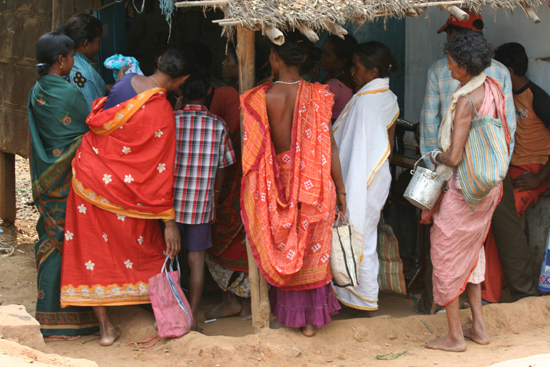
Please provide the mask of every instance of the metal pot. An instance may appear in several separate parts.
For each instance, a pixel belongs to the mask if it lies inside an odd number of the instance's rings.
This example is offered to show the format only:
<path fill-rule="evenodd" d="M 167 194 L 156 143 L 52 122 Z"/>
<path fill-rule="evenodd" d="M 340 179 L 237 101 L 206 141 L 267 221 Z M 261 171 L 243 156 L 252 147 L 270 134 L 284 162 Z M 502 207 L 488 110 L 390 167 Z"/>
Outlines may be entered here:
<path fill-rule="evenodd" d="M 446 191 L 446 182 L 433 171 L 423 167 L 417 167 L 418 163 L 429 153 L 423 156 L 415 163 L 414 168 L 411 172 L 413 176 L 404 194 L 404 198 L 420 209 L 429 211 L 433 209 L 443 191 Z"/>

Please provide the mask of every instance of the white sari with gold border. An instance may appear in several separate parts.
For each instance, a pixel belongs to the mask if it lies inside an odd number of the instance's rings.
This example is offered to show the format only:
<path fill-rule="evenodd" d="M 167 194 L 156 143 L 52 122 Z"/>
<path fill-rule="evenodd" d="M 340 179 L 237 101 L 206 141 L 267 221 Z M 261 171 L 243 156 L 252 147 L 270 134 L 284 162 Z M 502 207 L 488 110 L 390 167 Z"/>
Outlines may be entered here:
<path fill-rule="evenodd" d="M 398 98 L 389 90 L 389 78 L 377 78 L 368 83 L 357 92 L 346 106 L 333 127 L 334 138 L 338 146 L 346 192 L 347 211 L 346 216 L 353 226 L 363 251 L 360 267 L 359 284 L 355 289 L 332 286 L 341 303 L 353 308 L 372 311 L 378 309 L 378 276 L 379 264 L 376 250 L 377 244 L 377 228 L 381 211 L 389 193 L 391 178 L 388 159 L 390 152 L 390 144 L 387 130 L 392 126 L 399 114 Z"/>

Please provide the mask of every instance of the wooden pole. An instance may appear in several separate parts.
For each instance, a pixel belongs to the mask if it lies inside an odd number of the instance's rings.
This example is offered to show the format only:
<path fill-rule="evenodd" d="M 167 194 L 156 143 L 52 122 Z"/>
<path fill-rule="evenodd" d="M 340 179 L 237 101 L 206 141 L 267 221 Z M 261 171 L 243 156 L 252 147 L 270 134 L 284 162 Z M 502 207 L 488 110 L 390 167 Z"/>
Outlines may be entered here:
<path fill-rule="evenodd" d="M 62 25 L 66 23 L 68 19 L 72 16 L 75 10 L 74 0 L 52 0 L 52 19 L 51 30 L 54 31 Z"/>
<path fill-rule="evenodd" d="M 15 155 L 10 153 L 0 152 L 0 187 L 2 191 L 0 195 L 0 218 L 4 220 L 5 222 L 14 223 L 16 218 L 16 197 L 15 192 L 16 188 L 15 186 L 16 182 L 15 175 Z"/>
<path fill-rule="evenodd" d="M 264 328 L 269 328 L 270 314 L 270 307 L 268 293 L 268 283 L 261 274 L 254 258 L 248 241 L 246 241 L 249 267 L 249 277 L 251 292 L 251 301 L 252 321 L 255 332 L 259 332 Z M 239 90 L 241 94 L 255 86 L 255 32 L 239 25 L 237 28 L 237 44 L 236 51 L 239 64 Z M 242 114 L 241 117 L 241 145 L 242 143 L 242 134 L 244 130 L 242 126 Z"/>

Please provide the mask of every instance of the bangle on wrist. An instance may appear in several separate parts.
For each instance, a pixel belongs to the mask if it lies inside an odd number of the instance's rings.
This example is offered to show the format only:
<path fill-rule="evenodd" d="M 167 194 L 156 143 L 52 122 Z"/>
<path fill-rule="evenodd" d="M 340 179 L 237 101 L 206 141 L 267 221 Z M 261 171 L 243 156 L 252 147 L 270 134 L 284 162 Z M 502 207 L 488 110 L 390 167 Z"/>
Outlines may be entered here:
<path fill-rule="evenodd" d="M 439 149 L 436 150 L 432 151 L 430 154 L 432 161 L 437 165 L 441 165 L 442 163 L 441 161 L 437 160 L 437 156 L 443 152 Z"/>
<path fill-rule="evenodd" d="M 336 190 L 337 193 L 345 196 L 348 195 L 346 193 L 338 190 Z"/>

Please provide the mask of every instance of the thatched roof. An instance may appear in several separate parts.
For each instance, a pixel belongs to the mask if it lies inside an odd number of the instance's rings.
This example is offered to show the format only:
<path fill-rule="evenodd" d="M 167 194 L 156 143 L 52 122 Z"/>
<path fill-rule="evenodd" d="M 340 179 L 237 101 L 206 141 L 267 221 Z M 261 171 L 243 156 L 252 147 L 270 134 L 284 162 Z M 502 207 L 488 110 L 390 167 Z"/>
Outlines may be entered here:
<path fill-rule="evenodd" d="M 278 30 L 285 31 L 297 28 L 314 39 L 313 32 L 324 30 L 340 35 L 346 34 L 344 29 L 340 26 L 350 21 L 355 23 L 362 24 L 367 21 L 371 21 L 380 16 L 401 18 L 405 16 L 419 16 L 425 7 L 440 6 L 460 16 L 457 5 L 475 11 L 480 11 L 482 6 L 494 8 L 514 9 L 519 5 L 536 17 L 532 9 L 540 5 L 542 0 L 474 0 L 440 1 L 418 0 L 206 0 L 204 1 L 180 1 L 175 3 L 177 7 L 199 6 L 212 7 L 222 9 L 226 18 L 217 22 L 224 27 L 226 32 L 230 32 L 235 25 L 242 25 L 247 28 L 261 30 L 273 40 L 279 36 L 283 37 Z"/>

